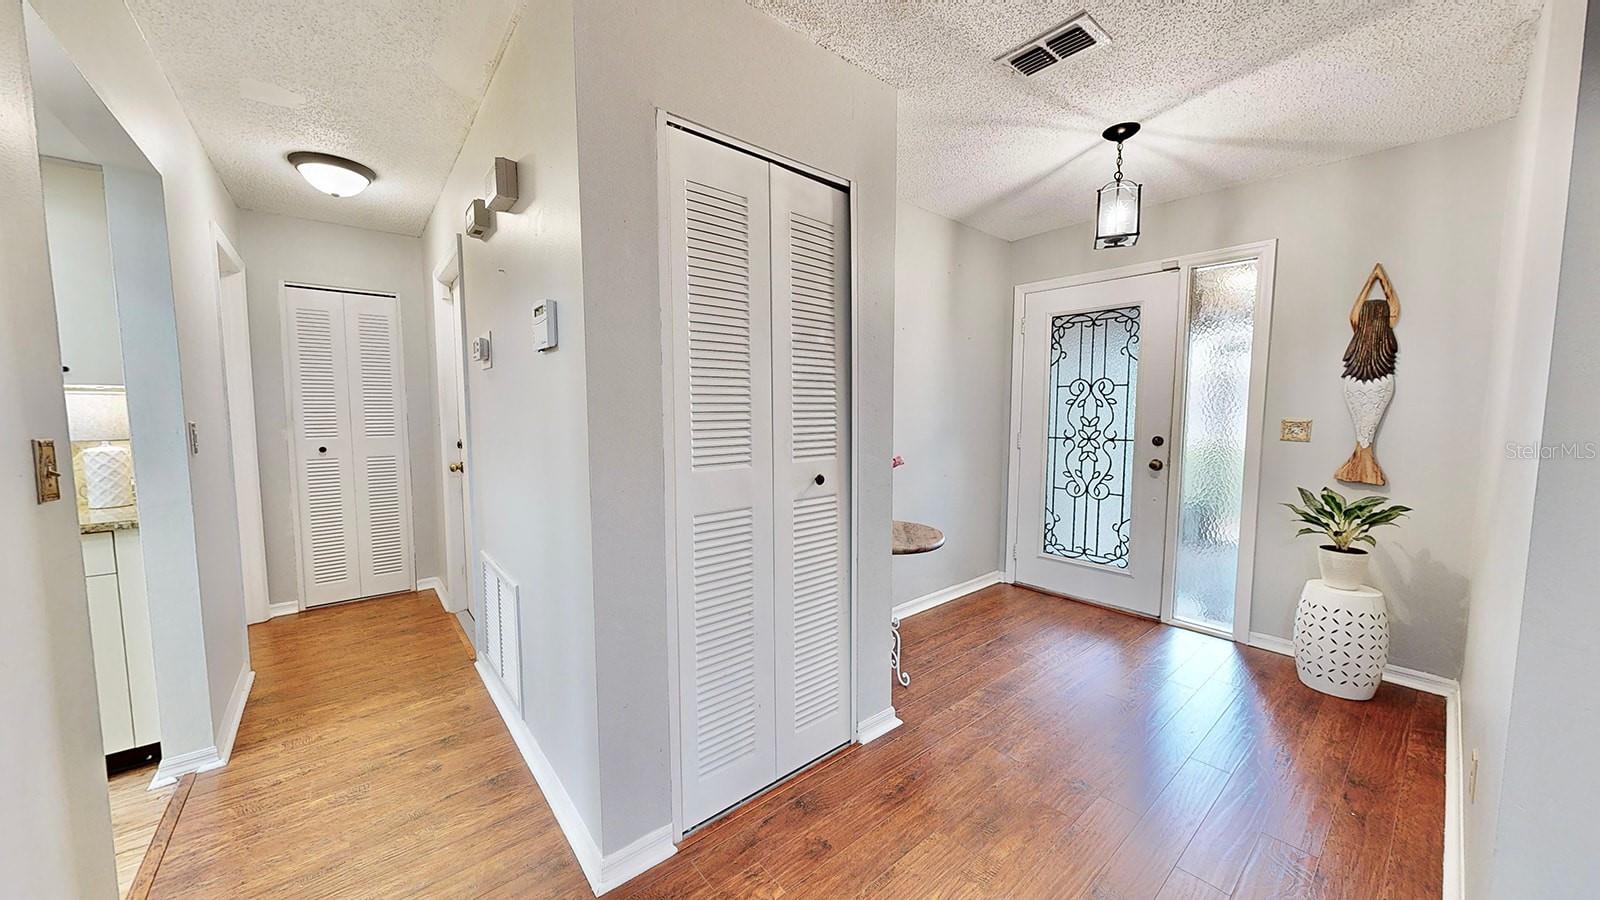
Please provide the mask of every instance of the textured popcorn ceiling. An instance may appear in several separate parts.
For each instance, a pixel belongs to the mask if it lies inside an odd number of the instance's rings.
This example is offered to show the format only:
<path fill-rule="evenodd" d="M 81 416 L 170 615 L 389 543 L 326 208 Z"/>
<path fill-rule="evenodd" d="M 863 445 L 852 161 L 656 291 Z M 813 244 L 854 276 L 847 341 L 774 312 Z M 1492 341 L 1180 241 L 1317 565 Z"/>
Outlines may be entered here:
<path fill-rule="evenodd" d="M 747 0 L 769 14 L 899 89 L 899 194 L 905 200 L 1001 237 L 1016 239 L 1093 218 L 1093 193 L 1114 171 L 1114 148 L 1098 136 L 1107 124 L 1138 119 L 1145 129 L 1125 147 L 1125 174 L 1144 184 L 1146 205 L 1490 124 L 1516 113 L 1542 0 L 1421 0 L 1410 2 L 1223 0 L 1090 0 L 905 0 Z M 1026 79 L 992 59 L 1085 8 L 1111 39 Z"/>
<path fill-rule="evenodd" d="M 408 234 L 419 234 L 458 152 L 522 4 L 516 0 L 126 0 L 230 193 L 243 208 Z M 285 153 L 301 149 L 332 153 L 360 161 L 377 171 L 378 180 L 358 197 L 337 199 L 315 192 L 284 159 Z"/>

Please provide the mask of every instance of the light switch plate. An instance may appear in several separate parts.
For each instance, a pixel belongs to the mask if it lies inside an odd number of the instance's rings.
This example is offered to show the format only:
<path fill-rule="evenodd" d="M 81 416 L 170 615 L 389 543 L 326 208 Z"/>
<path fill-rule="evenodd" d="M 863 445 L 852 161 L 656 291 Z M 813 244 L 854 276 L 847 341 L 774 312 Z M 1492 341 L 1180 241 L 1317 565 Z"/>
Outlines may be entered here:
<path fill-rule="evenodd" d="M 1280 423 L 1280 440 L 1287 442 L 1310 442 L 1311 438 L 1312 420 L 1308 419 L 1282 419 Z"/>
<path fill-rule="evenodd" d="M 54 440 L 36 440 L 31 441 L 33 453 L 36 482 L 36 495 L 38 505 L 61 500 L 60 474 Z"/>

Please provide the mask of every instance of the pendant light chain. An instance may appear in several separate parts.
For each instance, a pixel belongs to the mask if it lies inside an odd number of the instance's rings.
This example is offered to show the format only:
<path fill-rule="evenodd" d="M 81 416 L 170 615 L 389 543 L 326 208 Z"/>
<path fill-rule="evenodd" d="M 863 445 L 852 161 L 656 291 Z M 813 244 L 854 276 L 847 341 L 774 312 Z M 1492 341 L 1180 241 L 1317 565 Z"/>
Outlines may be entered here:
<path fill-rule="evenodd" d="M 1116 145 L 1116 167 L 1114 177 L 1114 181 L 1119 184 L 1123 180 L 1122 163 L 1122 153 L 1123 143 L 1119 140 Z"/>

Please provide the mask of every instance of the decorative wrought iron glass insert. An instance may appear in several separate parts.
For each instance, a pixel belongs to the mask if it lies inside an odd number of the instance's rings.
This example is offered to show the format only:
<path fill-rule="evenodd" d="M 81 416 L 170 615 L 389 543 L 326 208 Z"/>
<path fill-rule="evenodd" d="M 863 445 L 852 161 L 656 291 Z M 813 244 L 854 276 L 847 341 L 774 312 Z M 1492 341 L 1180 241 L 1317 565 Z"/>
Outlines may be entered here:
<path fill-rule="evenodd" d="M 1140 306 L 1110 309 L 1053 316 L 1050 342 L 1045 493 L 1042 552 L 1055 557 L 1120 569 L 1128 569 L 1132 503 L 1135 407 L 1140 331 Z"/>
<path fill-rule="evenodd" d="M 1253 258 L 1192 269 L 1188 300 L 1181 453 L 1173 612 L 1176 618 L 1227 632 L 1233 629 L 1242 516 L 1255 303 L 1258 291 L 1259 260 Z"/>

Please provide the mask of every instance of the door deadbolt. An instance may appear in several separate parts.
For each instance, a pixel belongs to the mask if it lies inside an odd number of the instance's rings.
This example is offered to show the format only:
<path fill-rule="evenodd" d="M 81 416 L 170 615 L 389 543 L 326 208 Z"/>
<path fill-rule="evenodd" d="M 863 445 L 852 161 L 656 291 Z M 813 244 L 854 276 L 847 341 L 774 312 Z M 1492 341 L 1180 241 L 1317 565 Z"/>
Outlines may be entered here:
<path fill-rule="evenodd" d="M 1152 442 L 1153 446 L 1159 447 L 1165 444 L 1164 437 L 1157 435 L 1152 438 Z"/>

